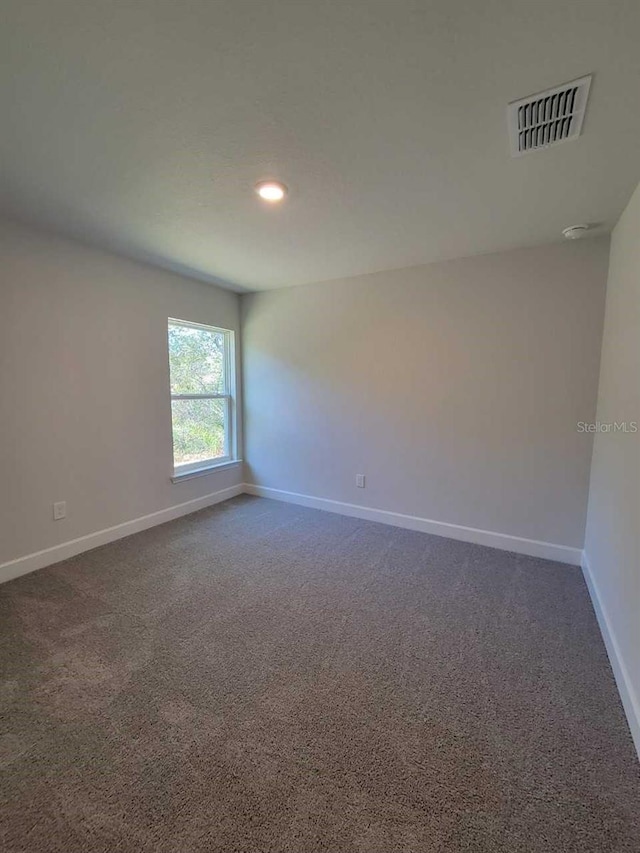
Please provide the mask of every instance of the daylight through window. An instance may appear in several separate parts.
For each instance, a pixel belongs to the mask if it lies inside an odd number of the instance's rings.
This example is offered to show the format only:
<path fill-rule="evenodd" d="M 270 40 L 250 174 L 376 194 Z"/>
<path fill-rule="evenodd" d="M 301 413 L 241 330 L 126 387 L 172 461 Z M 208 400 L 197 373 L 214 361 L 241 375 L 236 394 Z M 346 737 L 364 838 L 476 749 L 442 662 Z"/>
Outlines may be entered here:
<path fill-rule="evenodd" d="M 233 331 L 171 319 L 168 322 L 168 332 L 172 417 L 174 474 L 188 473 L 229 461 L 234 457 L 234 384 Z"/>

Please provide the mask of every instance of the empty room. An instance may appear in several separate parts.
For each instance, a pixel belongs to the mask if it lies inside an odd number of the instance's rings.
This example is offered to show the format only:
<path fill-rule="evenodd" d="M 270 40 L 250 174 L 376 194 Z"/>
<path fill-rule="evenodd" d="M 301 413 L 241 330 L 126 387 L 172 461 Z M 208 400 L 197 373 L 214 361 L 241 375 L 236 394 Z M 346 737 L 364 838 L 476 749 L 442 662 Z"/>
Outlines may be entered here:
<path fill-rule="evenodd" d="M 635 0 L 179 0 L 3 0 L 0 30 L 0 743 L 0 849 L 9 853 L 640 853 L 640 4 Z"/>

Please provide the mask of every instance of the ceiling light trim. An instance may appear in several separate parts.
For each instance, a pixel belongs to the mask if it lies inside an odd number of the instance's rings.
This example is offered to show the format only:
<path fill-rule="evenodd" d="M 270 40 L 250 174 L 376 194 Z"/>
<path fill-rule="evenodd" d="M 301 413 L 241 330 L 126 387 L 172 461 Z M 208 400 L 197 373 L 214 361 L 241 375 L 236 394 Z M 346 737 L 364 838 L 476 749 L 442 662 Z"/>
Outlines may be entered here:
<path fill-rule="evenodd" d="M 284 183 L 274 180 L 266 180 L 258 182 L 255 186 L 255 190 L 259 197 L 270 204 L 281 202 L 288 195 L 288 188 Z"/>

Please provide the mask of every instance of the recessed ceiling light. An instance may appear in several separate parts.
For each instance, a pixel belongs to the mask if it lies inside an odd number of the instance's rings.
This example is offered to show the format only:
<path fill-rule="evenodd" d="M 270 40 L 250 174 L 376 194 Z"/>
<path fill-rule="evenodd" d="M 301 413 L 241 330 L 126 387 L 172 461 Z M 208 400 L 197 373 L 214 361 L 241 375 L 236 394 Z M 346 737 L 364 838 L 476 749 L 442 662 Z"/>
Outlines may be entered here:
<path fill-rule="evenodd" d="M 586 232 L 590 230 L 590 226 L 587 224 L 581 224 L 573 226 L 565 228 L 562 232 L 563 236 L 567 239 L 578 239 L 584 236 Z"/>
<path fill-rule="evenodd" d="M 256 192 L 262 199 L 271 203 L 275 203 L 281 201 L 287 193 L 287 187 L 282 183 L 275 181 L 264 181 L 257 184 L 255 188 Z"/>

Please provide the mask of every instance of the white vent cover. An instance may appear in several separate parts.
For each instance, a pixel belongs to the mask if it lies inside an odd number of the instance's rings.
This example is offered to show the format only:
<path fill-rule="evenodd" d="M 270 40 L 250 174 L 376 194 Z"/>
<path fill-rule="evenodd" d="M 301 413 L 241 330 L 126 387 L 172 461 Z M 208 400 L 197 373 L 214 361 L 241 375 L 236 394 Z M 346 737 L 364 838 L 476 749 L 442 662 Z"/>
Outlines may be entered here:
<path fill-rule="evenodd" d="M 581 131 L 591 82 L 591 74 L 582 78 L 552 89 L 510 103 L 507 108 L 507 113 L 512 157 L 548 147 L 578 137 Z"/>

